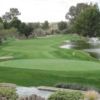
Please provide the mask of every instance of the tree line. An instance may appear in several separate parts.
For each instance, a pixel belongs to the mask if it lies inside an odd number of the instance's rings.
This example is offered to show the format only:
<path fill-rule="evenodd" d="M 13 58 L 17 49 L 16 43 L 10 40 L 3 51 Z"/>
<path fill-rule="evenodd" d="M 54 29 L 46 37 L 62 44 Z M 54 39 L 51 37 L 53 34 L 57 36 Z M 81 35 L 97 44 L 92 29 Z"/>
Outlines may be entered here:
<path fill-rule="evenodd" d="M 60 32 L 59 30 L 58 32 L 58 27 L 60 31 L 61 29 L 62 30 L 67 28 L 67 23 L 62 21 L 63 22 L 58 23 L 58 25 L 56 26 L 57 23 L 54 23 L 50 25 L 51 24 L 47 21 L 46 21 L 43 23 L 38 22 L 36 23 L 30 22 L 32 23 L 26 23 L 21 21 L 21 20 L 17 17 L 21 15 L 21 14 L 17 8 L 10 8 L 9 12 L 5 12 L 5 14 L 1 17 L 0 18 L 0 40 L 4 39 L 10 36 L 10 37 L 13 36 L 18 36 L 20 38 L 24 36 L 27 38 L 28 38 L 32 35 L 33 37 L 38 36 L 48 35 L 51 34 L 60 33 Z"/>
<path fill-rule="evenodd" d="M 46 21 L 43 23 L 38 22 L 36 23 L 33 22 L 29 23 L 22 22 L 22 21 L 17 17 L 21 15 L 20 11 L 16 8 L 10 8 L 9 12 L 5 12 L 5 14 L 1 17 L 0 18 L 0 41 L 2 41 L 2 39 L 5 39 L 9 37 L 16 37 L 20 38 L 24 37 L 28 38 L 32 36 L 33 37 L 46 35 L 57 34 L 65 34 L 72 33 L 79 34 L 79 35 L 92 37 L 93 36 L 100 36 L 100 12 L 99 8 L 97 4 L 91 4 L 93 3 L 88 4 L 84 3 L 79 3 L 75 6 L 72 6 L 70 7 L 68 12 L 67 12 L 65 17 L 67 21 L 63 21 L 55 23 L 50 23 L 47 21 Z"/>
<path fill-rule="evenodd" d="M 99 8 L 97 4 L 91 4 L 93 3 L 88 4 L 84 3 L 79 3 L 75 6 L 71 6 L 68 13 L 66 14 L 66 18 L 69 22 L 69 31 L 73 33 L 76 33 L 83 36 L 93 37 L 96 36 L 100 36 L 100 12 Z"/>

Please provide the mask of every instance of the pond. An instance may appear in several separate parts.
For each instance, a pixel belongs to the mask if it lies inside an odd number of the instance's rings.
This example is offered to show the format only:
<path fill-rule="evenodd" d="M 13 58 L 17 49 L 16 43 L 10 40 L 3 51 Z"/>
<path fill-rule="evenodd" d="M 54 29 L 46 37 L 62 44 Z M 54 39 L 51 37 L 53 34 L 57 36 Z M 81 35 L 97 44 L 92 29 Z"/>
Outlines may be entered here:
<path fill-rule="evenodd" d="M 88 52 L 91 56 L 96 58 L 100 60 L 100 39 L 95 37 L 91 38 L 88 38 L 88 39 L 84 41 L 85 40 L 72 41 L 68 41 L 70 40 L 65 41 L 63 45 L 60 46 L 60 48 L 70 49 L 74 49 L 81 50 Z"/>

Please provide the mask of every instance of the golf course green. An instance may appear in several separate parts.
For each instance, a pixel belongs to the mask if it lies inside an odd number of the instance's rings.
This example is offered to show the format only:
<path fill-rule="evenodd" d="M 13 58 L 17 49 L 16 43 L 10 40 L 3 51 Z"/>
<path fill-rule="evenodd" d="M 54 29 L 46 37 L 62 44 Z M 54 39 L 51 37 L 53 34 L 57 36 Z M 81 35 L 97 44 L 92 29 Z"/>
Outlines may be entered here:
<path fill-rule="evenodd" d="M 6 42 L 0 46 L 0 56 L 3 57 L 7 57 L 11 56 L 15 59 L 3 61 L 0 62 L 0 82 L 7 82 L 14 83 L 18 85 L 29 86 L 43 86 L 41 85 L 49 86 L 53 86 L 58 83 L 76 83 L 88 85 L 93 86 L 100 88 L 100 62 L 96 60 L 96 59 L 92 57 L 87 53 L 83 51 L 79 50 L 68 49 L 64 49 L 60 48 L 60 44 L 61 45 L 67 40 L 77 40 L 84 39 L 84 38 L 77 35 L 53 35 L 55 36 L 51 36 L 38 38 L 23 40 L 15 40 L 7 42 Z"/>

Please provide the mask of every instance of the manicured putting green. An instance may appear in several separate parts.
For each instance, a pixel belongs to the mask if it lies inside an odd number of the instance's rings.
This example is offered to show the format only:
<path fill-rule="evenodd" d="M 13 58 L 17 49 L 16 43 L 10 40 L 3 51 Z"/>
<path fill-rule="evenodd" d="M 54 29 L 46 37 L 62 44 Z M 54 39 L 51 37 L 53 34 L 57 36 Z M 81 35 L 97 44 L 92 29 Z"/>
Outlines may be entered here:
<path fill-rule="evenodd" d="M 27 60 L 25 59 L 23 60 L 14 60 L 2 62 L 1 61 L 0 66 L 9 67 L 16 68 L 31 69 L 47 70 L 60 71 L 89 71 L 100 70 L 100 63 L 93 62 L 87 61 L 70 60 L 62 59 L 27 59 Z"/>

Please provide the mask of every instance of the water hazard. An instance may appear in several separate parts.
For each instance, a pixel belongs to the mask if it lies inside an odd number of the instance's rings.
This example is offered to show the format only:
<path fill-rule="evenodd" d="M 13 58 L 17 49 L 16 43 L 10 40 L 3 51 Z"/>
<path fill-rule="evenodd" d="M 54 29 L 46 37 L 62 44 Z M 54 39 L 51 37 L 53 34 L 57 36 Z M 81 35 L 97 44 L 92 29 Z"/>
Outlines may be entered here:
<path fill-rule="evenodd" d="M 90 53 L 91 56 L 96 58 L 99 59 L 100 59 L 100 39 L 98 38 L 90 38 L 88 39 L 84 41 L 85 40 L 72 41 L 68 41 L 68 40 L 64 42 L 64 44 L 60 46 L 61 48 L 72 49 L 83 50 L 89 53 Z"/>

